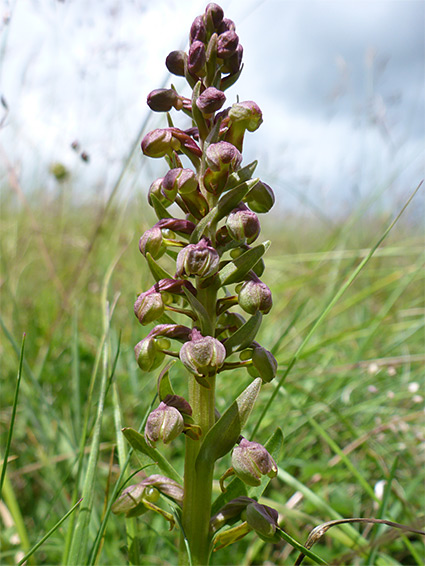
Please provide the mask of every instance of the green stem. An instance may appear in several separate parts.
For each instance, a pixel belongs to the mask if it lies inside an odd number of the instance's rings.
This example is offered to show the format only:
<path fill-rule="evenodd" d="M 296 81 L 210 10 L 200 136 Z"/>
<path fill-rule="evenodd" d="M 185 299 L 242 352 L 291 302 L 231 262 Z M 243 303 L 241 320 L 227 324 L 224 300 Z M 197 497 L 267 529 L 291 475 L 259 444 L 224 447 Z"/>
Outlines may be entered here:
<path fill-rule="evenodd" d="M 202 441 L 208 431 L 215 424 L 215 376 L 209 376 L 207 380 L 209 388 L 204 387 L 197 382 L 194 376 L 189 377 L 189 402 L 192 408 L 192 416 L 195 424 L 201 427 L 202 435 L 200 440 L 196 440 L 186 437 L 185 469 L 184 482 L 184 495 L 182 521 L 184 532 L 188 541 L 193 566 L 208 564 L 210 542 L 209 525 L 211 510 L 212 489 L 213 475 L 214 468 L 209 469 L 207 473 L 197 471 L 195 465 Z M 209 323 L 208 334 L 214 336 L 216 317 L 216 293 L 214 289 L 198 289 L 197 299 L 202 303 L 209 315 Z M 182 543 L 181 555 L 186 554 L 183 541 Z"/>

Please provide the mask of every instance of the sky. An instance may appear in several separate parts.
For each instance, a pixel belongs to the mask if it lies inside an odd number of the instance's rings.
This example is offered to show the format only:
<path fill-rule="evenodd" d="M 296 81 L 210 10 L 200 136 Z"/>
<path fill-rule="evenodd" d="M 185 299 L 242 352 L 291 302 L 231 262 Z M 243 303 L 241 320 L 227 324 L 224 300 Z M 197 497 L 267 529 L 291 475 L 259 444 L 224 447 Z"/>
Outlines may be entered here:
<path fill-rule="evenodd" d="M 233 19 L 244 50 L 244 70 L 238 83 L 226 92 L 227 105 L 239 100 L 254 100 L 263 111 L 264 122 L 258 131 L 248 134 L 244 147 L 244 163 L 259 159 L 257 174 L 275 189 L 281 209 L 303 208 L 330 213 L 344 212 L 372 200 L 382 208 L 399 208 L 424 176 L 425 102 L 424 63 L 425 1 L 419 0 L 224 0 L 221 4 L 227 17 Z M 146 104 L 146 95 L 155 88 L 174 84 L 183 96 L 190 93 L 183 79 L 168 75 L 164 63 L 169 51 L 187 47 L 188 32 L 194 17 L 203 12 L 206 3 L 194 0 L 0 0 L 0 93 L 7 108 L 0 106 L 0 180 L 6 159 L 17 169 L 25 193 L 39 185 L 55 191 L 55 181 L 48 172 L 52 163 L 61 162 L 70 170 L 79 200 L 90 199 L 94 193 L 106 199 L 144 124 L 150 129 L 165 126 L 164 115 L 151 113 Z M 125 199 L 134 191 L 147 190 L 151 181 L 165 172 L 165 163 L 144 159 L 137 148 L 119 193 Z M 184 117 L 176 113 L 176 126 L 189 127 Z M 70 146 L 77 139 L 80 150 L 76 151 Z M 82 150 L 89 156 L 88 162 L 81 159 Z"/>

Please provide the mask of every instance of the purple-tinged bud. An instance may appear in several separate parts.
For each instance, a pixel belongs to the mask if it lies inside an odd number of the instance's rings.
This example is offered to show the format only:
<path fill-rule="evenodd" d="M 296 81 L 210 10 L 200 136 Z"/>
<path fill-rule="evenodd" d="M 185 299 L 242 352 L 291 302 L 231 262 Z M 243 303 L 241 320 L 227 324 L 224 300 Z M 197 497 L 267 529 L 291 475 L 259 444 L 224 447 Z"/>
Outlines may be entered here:
<path fill-rule="evenodd" d="M 148 324 L 159 318 L 164 313 L 164 305 L 162 297 L 159 292 L 148 292 L 142 293 L 137 299 L 134 306 L 134 312 L 142 326 Z"/>
<path fill-rule="evenodd" d="M 206 29 L 203 16 L 201 15 L 195 18 L 191 26 L 190 31 L 190 42 L 191 44 L 195 41 L 205 42 L 206 38 Z"/>
<path fill-rule="evenodd" d="M 178 151 L 180 148 L 180 143 L 178 139 L 174 138 L 170 128 L 166 129 L 156 129 L 150 132 L 143 138 L 141 146 L 144 154 L 150 157 L 157 158 L 170 154 L 173 150 Z"/>
<path fill-rule="evenodd" d="M 226 355 L 226 351 L 222 343 L 218 340 L 210 336 L 202 336 L 198 330 L 193 329 L 191 336 L 191 340 L 185 343 L 180 350 L 179 357 L 187 369 L 197 375 L 201 375 L 206 376 L 215 372 L 223 365 Z"/>
<path fill-rule="evenodd" d="M 168 229 L 174 232 L 180 232 L 186 234 L 191 234 L 195 228 L 195 224 L 190 221 L 182 219 L 167 218 L 159 221 L 156 225 L 162 229 Z"/>
<path fill-rule="evenodd" d="M 158 89 L 151 91 L 148 95 L 147 99 L 147 103 L 150 109 L 156 112 L 167 112 L 171 110 L 171 108 L 181 109 L 182 103 L 180 98 L 174 89 L 167 89 Z"/>
<path fill-rule="evenodd" d="M 248 525 L 253 528 L 261 539 L 270 542 L 274 542 L 278 540 L 276 533 L 276 529 L 278 526 L 278 512 L 274 509 L 266 505 L 262 505 L 254 501 L 246 507 L 245 515 Z"/>
<path fill-rule="evenodd" d="M 179 412 L 191 416 L 192 414 L 192 409 L 190 405 L 187 400 L 180 396 L 176 395 L 168 394 L 162 401 L 167 405 L 176 408 Z"/>
<path fill-rule="evenodd" d="M 183 295 L 183 286 L 193 294 L 196 295 L 196 290 L 192 284 L 188 281 L 184 280 L 170 279 L 160 279 L 149 291 L 148 289 L 147 293 L 160 293 L 167 292 L 169 293 Z"/>
<path fill-rule="evenodd" d="M 137 344 L 134 349 L 135 353 L 136 360 L 140 368 L 144 371 L 148 372 L 152 371 L 157 368 L 161 365 L 164 359 L 165 355 L 157 349 L 156 342 L 153 337 L 148 336 Z"/>
<path fill-rule="evenodd" d="M 226 60 L 224 65 L 222 68 L 222 73 L 228 73 L 232 75 L 236 74 L 240 70 L 242 62 L 243 56 L 243 45 L 239 44 L 234 54 Z"/>
<path fill-rule="evenodd" d="M 273 206 L 275 202 L 275 196 L 273 191 L 270 186 L 263 182 L 259 181 L 248 193 L 244 199 L 252 211 L 259 213 L 265 213 L 269 211 Z"/>
<path fill-rule="evenodd" d="M 157 259 L 163 255 L 166 249 L 166 248 L 163 242 L 163 237 L 161 229 L 157 225 L 146 231 L 141 237 L 139 241 L 139 250 L 145 257 L 148 252 L 154 259 Z"/>
<path fill-rule="evenodd" d="M 161 475 L 155 474 L 148 477 L 141 482 L 146 488 L 153 487 L 161 493 L 166 496 L 171 498 L 178 503 L 182 505 L 183 499 L 183 490 L 182 486 L 175 481 L 170 478 Z"/>
<path fill-rule="evenodd" d="M 163 337 L 170 338 L 185 342 L 188 340 L 191 332 L 190 328 L 183 325 L 169 324 L 161 324 L 154 327 L 150 332 L 148 336 L 151 337 Z"/>
<path fill-rule="evenodd" d="M 175 141 L 182 145 L 178 147 L 183 151 L 185 149 L 189 151 L 194 155 L 198 157 L 202 157 L 202 151 L 193 139 L 186 133 L 178 128 L 173 127 L 169 129 L 172 134 Z"/>
<path fill-rule="evenodd" d="M 253 365 L 248 367 L 248 373 L 253 377 L 261 377 L 262 381 L 267 383 L 271 381 L 276 375 L 278 365 L 277 361 L 271 352 L 254 341 L 252 345 L 253 349 L 251 354 L 251 358 Z"/>
<path fill-rule="evenodd" d="M 233 145 L 225 141 L 222 141 L 208 145 L 206 152 L 206 158 L 208 166 L 214 171 L 218 171 L 227 170 L 232 172 L 238 169 L 242 161 L 242 156 L 239 150 Z"/>
<path fill-rule="evenodd" d="M 258 443 L 249 441 L 243 437 L 238 446 L 233 449 L 232 456 L 232 466 L 236 475 L 249 486 L 256 486 L 260 485 L 262 476 L 267 476 L 271 478 L 277 476 L 277 466 L 275 461 L 264 447 Z"/>
<path fill-rule="evenodd" d="M 160 202 L 166 208 L 172 204 L 175 200 L 177 194 L 177 190 L 173 187 L 169 190 L 163 186 L 163 178 L 157 178 L 151 185 L 148 192 L 148 202 L 152 207 L 151 195 L 154 195 Z"/>
<path fill-rule="evenodd" d="M 206 238 L 202 238 L 197 244 L 189 244 L 179 252 L 176 262 L 177 268 L 176 277 L 193 275 L 205 278 L 210 276 L 217 272 L 219 265 L 220 258 L 217 252 Z"/>
<path fill-rule="evenodd" d="M 184 421 L 180 412 L 174 407 L 169 406 L 162 402 L 161 402 L 157 409 L 156 409 L 149 414 L 146 424 L 145 431 L 145 438 L 149 445 L 153 445 L 160 440 L 165 444 L 168 444 L 184 431 Z"/>
<path fill-rule="evenodd" d="M 205 15 L 207 19 L 211 19 L 212 23 L 217 30 L 223 20 L 224 14 L 223 10 L 218 4 L 214 3 L 209 3 L 206 8 L 205 11 Z"/>
<path fill-rule="evenodd" d="M 187 66 L 190 73 L 194 75 L 198 75 L 203 69 L 205 65 L 206 61 L 206 51 L 204 43 L 197 40 L 192 43 L 189 50 Z"/>
<path fill-rule="evenodd" d="M 236 52 L 239 41 L 238 35 L 233 30 L 229 30 L 222 33 L 218 36 L 217 45 L 217 55 L 219 58 L 226 59 L 232 56 Z"/>
<path fill-rule="evenodd" d="M 225 94 L 221 91 L 214 87 L 209 87 L 203 92 L 202 92 L 196 101 L 196 104 L 199 109 L 204 115 L 208 115 L 212 114 L 218 110 L 222 107 L 226 99 Z"/>
<path fill-rule="evenodd" d="M 246 281 L 242 284 L 238 294 L 238 302 L 244 311 L 250 314 L 254 314 L 259 311 L 266 315 L 272 309 L 272 295 L 269 287 L 257 278 L 254 279 Z"/>
<path fill-rule="evenodd" d="M 244 136 L 246 131 L 255 131 L 262 124 L 262 112 L 256 103 L 252 101 L 246 101 L 239 103 L 233 104 L 228 113 L 227 123 L 228 127 L 225 137 L 225 139 L 236 146 L 240 150 L 242 150 Z"/>
<path fill-rule="evenodd" d="M 251 244 L 258 236 L 261 228 L 259 220 L 256 214 L 247 208 L 245 205 L 241 204 L 228 215 L 226 222 L 227 229 L 232 238 L 237 241 L 246 241 Z"/>
<path fill-rule="evenodd" d="M 242 102 L 233 104 L 229 111 L 228 117 L 229 116 L 231 123 L 237 123 L 244 126 L 244 128 L 251 132 L 256 131 L 263 122 L 262 113 L 256 102 L 250 101 Z"/>
<path fill-rule="evenodd" d="M 170 52 L 166 59 L 166 66 L 169 72 L 177 76 L 185 76 L 185 61 L 186 55 L 184 51 L 180 50 L 177 50 Z"/>
<path fill-rule="evenodd" d="M 196 190 L 198 186 L 198 182 L 195 173 L 190 169 L 176 168 L 170 170 L 165 176 L 162 184 L 164 189 L 172 191 L 178 193 L 183 194 L 192 192 Z"/>
<path fill-rule="evenodd" d="M 210 528 L 214 533 L 228 522 L 232 522 L 239 517 L 249 504 L 256 501 L 246 496 L 239 496 L 225 504 L 210 520 Z"/>
<path fill-rule="evenodd" d="M 218 30 L 218 34 L 221 34 L 228 31 L 235 31 L 236 29 L 235 23 L 231 19 L 227 18 L 223 18 L 223 19 L 218 27 L 217 32 Z"/>
<path fill-rule="evenodd" d="M 145 489 L 145 486 L 141 483 L 137 484 L 131 485 L 124 490 L 112 505 L 112 512 L 115 514 L 126 513 L 126 514 L 134 509 L 141 503 Z"/>

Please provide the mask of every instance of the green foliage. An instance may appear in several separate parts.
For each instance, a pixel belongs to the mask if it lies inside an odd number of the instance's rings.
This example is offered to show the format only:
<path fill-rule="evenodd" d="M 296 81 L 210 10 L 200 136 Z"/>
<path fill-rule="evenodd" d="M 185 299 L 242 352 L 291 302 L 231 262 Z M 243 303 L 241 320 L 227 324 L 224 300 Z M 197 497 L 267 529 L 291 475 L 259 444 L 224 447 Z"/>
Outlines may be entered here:
<path fill-rule="evenodd" d="M 86 560 L 103 564 L 127 564 L 126 524 L 118 517 L 108 515 L 103 539 L 95 543 L 104 515 L 104 509 L 123 470 L 114 449 L 117 441 L 111 379 L 126 417 L 124 424 L 138 430 L 157 393 L 154 380 L 144 378 L 137 366 L 131 346 L 141 339 L 139 323 L 128 318 L 136 289 L 155 282 L 137 248 L 134 236 L 153 222 L 151 217 L 141 218 L 132 211 L 137 207 L 109 208 L 98 231 L 92 220 L 102 213 L 95 204 L 85 207 L 68 206 L 63 215 L 57 215 L 58 202 L 32 204 L 41 237 L 37 239 L 24 211 L 6 203 L 1 209 L 2 313 L 2 419 L 1 423 L 2 447 L 6 445 L 14 400 L 22 333 L 26 333 L 25 357 L 3 495 L 8 514 L 2 512 L 1 563 L 10 565 L 52 531 L 30 559 L 37 564 L 61 564 L 70 523 L 78 508 L 56 528 L 59 522 L 80 498 L 85 484 L 93 500 L 88 524 Z M 303 544 L 313 526 L 344 516 L 380 517 L 421 528 L 424 477 L 419 447 L 423 440 L 420 384 L 423 373 L 423 249 L 418 230 L 402 220 L 338 301 L 304 347 L 264 417 L 259 442 L 267 440 L 278 425 L 285 431 L 285 448 L 278 477 L 270 481 L 262 500 L 280 511 L 284 531 Z M 277 380 L 265 385 L 244 433 L 248 438 L 289 363 L 320 314 L 390 223 L 385 217 L 363 222 L 354 210 L 352 218 L 325 225 L 294 217 L 274 218 L 262 230 L 273 243 L 268 252 L 267 283 L 279 299 L 258 333 L 262 342 L 268 344 L 279 363 Z M 376 564 L 420 564 L 424 557 L 421 537 L 379 527 L 370 536 L 353 525 L 339 525 L 330 530 L 312 550 L 328 562 L 349 564 L 374 559 Z M 133 544 L 139 551 L 140 564 L 152 565 L 160 554 L 168 563 L 175 563 L 176 530 L 169 532 L 162 517 L 151 514 L 134 519 Z M 270 546 L 251 535 L 220 552 L 220 562 L 228 564 L 287 564 L 297 556 L 283 540 Z M 223 414 L 227 407 L 226 399 L 233 398 L 251 382 L 243 369 L 228 374 L 217 402 Z M 165 453 L 180 474 L 182 470 L 183 442 L 175 442 Z M 169 370 L 176 390 L 185 390 L 185 372 L 176 365 Z M 378 504 L 371 493 L 382 480 L 392 484 Z M 146 463 L 136 450 L 128 459 L 129 470 L 138 470 Z M 110 266 L 113 273 L 102 300 L 101 287 Z M 97 466 L 89 459 L 92 445 L 98 448 Z M 103 392 L 102 428 L 96 417 Z M 226 462 L 218 460 L 218 472 L 225 472 Z M 94 368 L 99 364 L 99 377 L 93 381 Z M 105 311 L 110 320 L 105 338 Z M 87 436 L 83 424 L 87 408 Z"/>

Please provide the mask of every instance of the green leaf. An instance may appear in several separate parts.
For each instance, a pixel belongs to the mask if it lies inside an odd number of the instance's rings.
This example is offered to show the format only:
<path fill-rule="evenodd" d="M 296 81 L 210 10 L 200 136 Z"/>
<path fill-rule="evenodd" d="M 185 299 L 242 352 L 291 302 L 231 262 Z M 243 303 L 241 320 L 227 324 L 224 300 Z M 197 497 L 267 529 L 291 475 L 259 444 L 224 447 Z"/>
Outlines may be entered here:
<path fill-rule="evenodd" d="M 154 194 L 151 194 L 150 197 L 151 202 L 159 221 L 160 219 L 172 218 L 171 214 L 169 213 L 165 207 Z"/>
<path fill-rule="evenodd" d="M 175 395 L 169 376 L 169 372 L 171 368 L 176 362 L 176 360 L 171 360 L 163 369 L 160 374 L 158 378 L 157 386 L 159 399 L 162 401 L 168 395 Z"/>
<path fill-rule="evenodd" d="M 257 159 L 249 164 L 242 168 L 237 171 L 230 174 L 227 181 L 225 190 L 229 190 L 235 187 L 241 183 L 250 179 L 254 173 L 258 163 Z"/>
<path fill-rule="evenodd" d="M 141 452 L 147 456 L 160 467 L 159 468 L 164 472 L 166 476 L 180 483 L 184 482 L 176 470 L 160 452 L 147 444 L 142 434 L 131 428 L 128 427 L 121 430 L 132 447 L 137 451 Z"/>
<path fill-rule="evenodd" d="M 263 243 L 250 249 L 225 266 L 218 275 L 220 286 L 237 283 L 243 280 L 248 273 L 256 264 L 270 247 L 270 240 Z"/>
<path fill-rule="evenodd" d="M 247 496 L 257 500 L 260 498 L 271 480 L 268 476 L 263 476 L 260 486 L 248 486 L 236 476 L 227 484 L 226 492 L 219 495 L 214 502 L 212 506 L 212 515 L 216 514 L 225 504 L 239 496 Z M 267 450 L 276 462 L 280 460 L 280 455 L 283 443 L 283 434 L 281 429 L 278 427 L 264 445 Z"/>
<path fill-rule="evenodd" d="M 196 227 L 192 233 L 190 239 L 190 244 L 196 243 L 199 241 L 202 235 L 209 224 L 213 221 L 216 211 L 216 206 L 212 210 L 197 223 Z"/>
<path fill-rule="evenodd" d="M 212 336 L 213 330 L 210 318 L 205 308 L 191 292 L 183 286 L 182 288 L 184 293 L 197 317 L 200 325 L 201 333 L 205 336 Z"/>
<path fill-rule="evenodd" d="M 160 266 L 154 259 L 148 251 L 146 254 L 146 259 L 150 270 L 155 280 L 158 281 L 162 279 L 173 279 L 173 276 Z"/>
<path fill-rule="evenodd" d="M 227 356 L 239 350 L 249 347 L 253 341 L 260 327 L 262 319 L 262 313 L 258 311 L 244 324 L 231 336 L 223 343 L 226 349 Z"/>
<path fill-rule="evenodd" d="M 196 461 L 195 466 L 200 474 L 204 467 L 210 468 L 216 460 L 222 457 L 232 449 L 249 417 L 261 388 L 262 381 L 261 378 L 257 378 L 244 390 L 208 432 L 202 444 Z"/>

